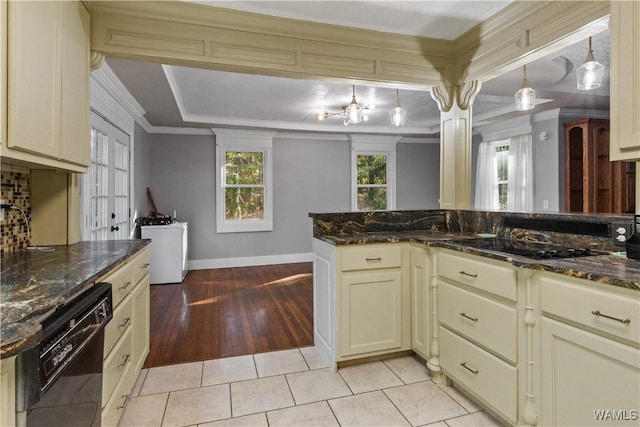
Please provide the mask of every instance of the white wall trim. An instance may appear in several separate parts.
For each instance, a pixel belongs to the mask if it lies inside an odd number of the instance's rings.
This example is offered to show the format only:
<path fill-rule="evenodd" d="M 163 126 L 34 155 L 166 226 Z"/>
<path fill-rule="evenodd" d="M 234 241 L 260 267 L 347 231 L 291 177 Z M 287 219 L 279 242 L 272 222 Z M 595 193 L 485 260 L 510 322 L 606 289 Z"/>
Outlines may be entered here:
<path fill-rule="evenodd" d="M 570 116 L 574 116 L 594 118 L 609 119 L 610 117 L 610 112 L 607 110 L 585 109 L 568 108 L 560 108 L 560 117 Z"/>
<path fill-rule="evenodd" d="M 189 260 L 188 265 L 190 270 L 214 269 L 220 268 L 241 267 L 294 263 L 309 262 L 313 262 L 313 253 L 300 253 L 298 254 L 290 254 L 263 256 L 213 259 L 195 260 Z"/>
<path fill-rule="evenodd" d="M 477 130 L 481 133 L 483 141 L 490 141 L 508 138 L 519 135 L 528 134 L 532 133 L 532 118 L 530 114 L 526 114 L 494 124 L 476 127 Z"/>

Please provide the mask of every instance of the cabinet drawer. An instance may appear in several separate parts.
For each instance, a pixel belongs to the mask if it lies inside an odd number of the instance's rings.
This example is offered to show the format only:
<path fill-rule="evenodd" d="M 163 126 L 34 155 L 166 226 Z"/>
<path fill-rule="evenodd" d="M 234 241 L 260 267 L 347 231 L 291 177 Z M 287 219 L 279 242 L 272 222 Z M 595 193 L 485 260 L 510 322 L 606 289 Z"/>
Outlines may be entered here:
<path fill-rule="evenodd" d="M 543 311 L 611 335 L 640 344 L 640 293 L 635 292 L 629 295 L 621 295 L 618 290 L 612 286 L 609 292 L 605 289 L 597 289 L 585 284 L 573 282 L 568 278 L 559 278 L 542 276 L 540 280 L 541 284 L 541 306 Z"/>
<path fill-rule="evenodd" d="M 446 283 L 441 283 L 439 287 L 439 313 L 441 323 L 492 350 L 513 362 L 517 363 L 517 314 L 516 309 L 503 304 Z"/>
<path fill-rule="evenodd" d="M 400 246 L 384 244 L 385 245 L 364 245 L 356 247 L 345 248 L 341 251 L 342 267 L 342 271 L 363 270 L 400 267 L 402 259 L 402 251 Z"/>
<path fill-rule="evenodd" d="M 114 348 L 104 361 L 103 370 L 103 378 L 102 399 L 103 403 L 108 401 L 111 395 L 121 379 L 125 380 L 127 379 L 122 377 L 126 374 L 131 375 L 132 357 L 132 335 L 131 328 L 127 328 L 124 335 L 118 342 Z"/>
<path fill-rule="evenodd" d="M 105 329 L 104 353 L 105 359 L 109 354 L 118 340 L 125 332 L 131 323 L 132 319 L 132 298 L 128 296 L 125 300 L 120 303 L 113 313 L 113 317 L 106 326 Z"/>
<path fill-rule="evenodd" d="M 150 268 L 150 252 L 148 249 L 144 249 L 130 261 L 132 266 L 133 274 L 133 283 L 137 284 L 145 275 L 149 274 Z"/>
<path fill-rule="evenodd" d="M 124 411 L 127 400 L 129 396 L 126 394 L 119 393 L 116 391 L 111 397 L 102 410 L 101 425 L 104 426 L 117 426 L 122 415 Z"/>
<path fill-rule="evenodd" d="M 440 276 L 495 294 L 513 301 L 517 301 L 517 294 L 516 290 L 517 282 L 517 275 L 515 269 L 506 263 L 499 263 L 486 258 L 474 256 L 463 256 L 443 251 L 438 254 L 438 271 Z"/>
<path fill-rule="evenodd" d="M 112 288 L 113 306 L 116 307 L 130 292 L 133 287 L 133 275 L 131 263 L 126 263 L 115 271 L 105 277 L 99 280 L 103 282 L 108 282 L 112 284 Z"/>
<path fill-rule="evenodd" d="M 441 326 L 440 330 L 440 361 L 442 369 L 459 384 L 468 389 L 514 424 L 517 419 L 517 400 L 518 396 L 517 383 L 517 369 L 478 347 L 454 333 Z"/>

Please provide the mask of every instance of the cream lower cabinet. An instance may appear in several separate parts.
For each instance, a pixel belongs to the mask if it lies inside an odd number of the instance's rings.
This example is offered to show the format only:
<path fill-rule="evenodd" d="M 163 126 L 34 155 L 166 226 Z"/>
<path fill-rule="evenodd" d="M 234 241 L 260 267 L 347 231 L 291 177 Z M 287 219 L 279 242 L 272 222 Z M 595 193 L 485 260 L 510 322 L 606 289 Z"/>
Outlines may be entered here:
<path fill-rule="evenodd" d="M 0 359 L 0 426 L 16 426 L 16 375 L 15 368 L 16 356 L 12 356 L 4 359 Z"/>
<path fill-rule="evenodd" d="M 431 312 L 430 304 L 432 300 L 431 295 L 431 275 L 430 260 L 431 252 L 427 246 L 412 244 L 410 248 L 410 266 L 411 320 L 411 349 L 427 361 L 430 357 L 430 346 L 432 337 L 431 322 L 430 316 Z"/>
<path fill-rule="evenodd" d="M 447 377 L 502 419 L 514 424 L 518 423 L 518 364 L 519 360 L 518 345 L 517 271 L 510 264 L 452 251 L 440 250 L 437 257 L 438 285 L 439 343 L 439 360 L 441 369 Z"/>
<path fill-rule="evenodd" d="M 549 426 L 579 425 L 584 426 L 599 426 L 638 425 L 640 421 L 640 292 L 567 277 L 549 273 L 540 273 L 537 282 L 540 286 L 542 312 L 541 329 L 542 425 Z"/>
<path fill-rule="evenodd" d="M 104 363 L 102 399 L 102 425 L 108 427 L 117 425 L 129 396 L 149 350 L 149 292 L 150 282 L 149 278 L 150 256 L 148 249 L 144 249 L 124 264 L 101 279 L 112 284 L 113 306 L 113 317 L 105 329 Z"/>
<path fill-rule="evenodd" d="M 339 362 L 387 354 L 411 349 L 409 265 L 409 244 L 373 244 L 336 247 L 314 239 L 314 337 L 316 348 L 334 371 Z"/>

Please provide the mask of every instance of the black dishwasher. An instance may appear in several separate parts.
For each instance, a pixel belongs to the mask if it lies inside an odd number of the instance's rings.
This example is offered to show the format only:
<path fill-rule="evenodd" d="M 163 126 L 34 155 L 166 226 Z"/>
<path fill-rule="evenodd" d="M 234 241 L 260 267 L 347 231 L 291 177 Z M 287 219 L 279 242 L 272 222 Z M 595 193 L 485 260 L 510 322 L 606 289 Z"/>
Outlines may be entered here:
<path fill-rule="evenodd" d="M 112 317 L 112 306 L 111 283 L 99 283 L 64 305 L 42 321 L 43 337 L 39 345 L 17 356 L 17 417 L 29 427 L 42 426 L 57 426 L 96 427 L 101 425 L 103 353 L 104 343 L 104 327 Z"/>

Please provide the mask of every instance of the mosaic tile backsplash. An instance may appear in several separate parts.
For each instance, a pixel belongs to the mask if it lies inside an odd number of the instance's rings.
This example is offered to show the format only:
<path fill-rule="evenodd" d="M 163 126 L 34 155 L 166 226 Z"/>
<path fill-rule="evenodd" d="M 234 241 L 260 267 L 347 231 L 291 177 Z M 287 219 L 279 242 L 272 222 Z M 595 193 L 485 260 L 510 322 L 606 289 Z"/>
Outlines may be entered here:
<path fill-rule="evenodd" d="M 29 169 L 2 164 L 0 175 L 1 197 L 4 203 L 13 205 L 19 207 L 24 210 L 25 214 L 30 218 L 30 174 Z M 16 251 L 26 249 L 28 245 L 28 226 L 22 214 L 19 210 L 12 209 L 4 212 L 4 219 L 1 223 L 1 242 L 0 253 L 7 253 Z"/>

